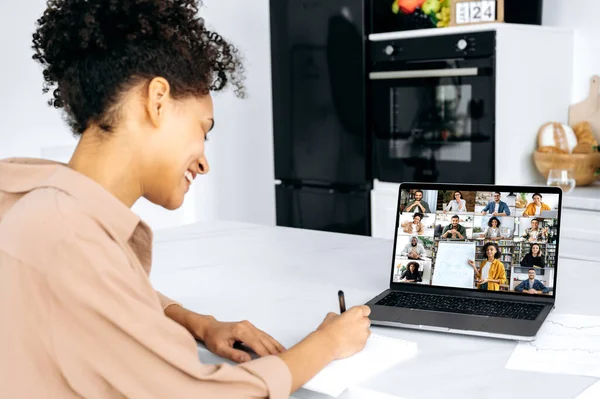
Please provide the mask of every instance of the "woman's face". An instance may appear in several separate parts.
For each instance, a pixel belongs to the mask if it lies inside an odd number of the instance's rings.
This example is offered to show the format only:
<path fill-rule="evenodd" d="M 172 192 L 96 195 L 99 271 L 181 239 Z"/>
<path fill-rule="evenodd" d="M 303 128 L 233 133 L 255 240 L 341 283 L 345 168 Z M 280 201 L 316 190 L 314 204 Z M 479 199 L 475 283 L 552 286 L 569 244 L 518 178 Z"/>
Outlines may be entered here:
<path fill-rule="evenodd" d="M 491 221 L 492 225 L 492 227 L 496 228 L 497 226 L 497 219 L 496 221 L 495 219 Z"/>
<path fill-rule="evenodd" d="M 457 191 L 454 195 L 454 197 L 457 201 L 461 199 L 461 194 L 458 192 Z"/>
<path fill-rule="evenodd" d="M 537 195 L 533 197 L 533 202 L 537 205 L 541 204 L 541 197 Z"/>
<path fill-rule="evenodd" d="M 488 257 L 489 258 L 493 258 L 497 252 L 495 247 L 492 245 L 490 245 L 486 250 L 486 254 Z"/>
<path fill-rule="evenodd" d="M 144 138 L 145 142 L 140 145 L 143 155 L 141 178 L 143 196 L 150 201 L 171 210 L 179 208 L 183 204 L 184 197 L 190 188 L 196 175 L 209 173 L 209 165 L 204 153 L 204 144 L 206 136 L 213 125 L 213 103 L 209 95 L 198 98 L 194 97 L 185 99 L 175 100 L 167 93 L 157 101 L 149 101 L 158 111 L 155 120 L 151 120 Z M 154 96 L 151 88 L 149 89 L 150 97 Z"/>
<path fill-rule="evenodd" d="M 421 220 L 422 219 L 418 216 L 415 216 L 413 219 L 414 224 L 419 224 Z"/>
<path fill-rule="evenodd" d="M 411 273 L 414 273 L 415 269 L 415 268 L 414 264 L 410 264 L 409 268 Z"/>
<path fill-rule="evenodd" d="M 533 255 L 537 255 L 538 254 L 540 250 L 538 245 L 533 245 L 532 248 L 532 253 Z"/>

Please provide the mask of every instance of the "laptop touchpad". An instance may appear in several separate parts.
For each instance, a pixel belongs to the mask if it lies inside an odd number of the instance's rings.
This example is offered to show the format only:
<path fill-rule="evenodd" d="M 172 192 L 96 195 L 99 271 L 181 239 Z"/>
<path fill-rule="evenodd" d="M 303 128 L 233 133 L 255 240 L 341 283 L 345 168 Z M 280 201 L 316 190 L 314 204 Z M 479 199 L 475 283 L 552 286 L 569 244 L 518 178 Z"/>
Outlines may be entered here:
<path fill-rule="evenodd" d="M 488 316 L 480 316 L 456 314 L 432 311 L 412 310 L 409 312 L 403 312 L 403 316 L 398 318 L 397 322 L 402 323 L 423 325 L 430 326 L 445 327 L 451 329 L 472 330 L 479 331 L 488 319 Z"/>

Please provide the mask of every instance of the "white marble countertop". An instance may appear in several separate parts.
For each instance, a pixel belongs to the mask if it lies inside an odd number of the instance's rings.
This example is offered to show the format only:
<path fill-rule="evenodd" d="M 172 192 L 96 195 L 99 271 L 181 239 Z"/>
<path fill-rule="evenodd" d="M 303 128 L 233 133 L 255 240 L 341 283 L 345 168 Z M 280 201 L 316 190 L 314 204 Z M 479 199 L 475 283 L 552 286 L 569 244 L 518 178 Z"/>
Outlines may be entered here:
<path fill-rule="evenodd" d="M 571 193 L 564 194 L 563 199 L 563 208 L 568 208 L 600 212 L 600 181 L 599 181 L 592 185 L 583 187 L 576 187 Z"/>
<path fill-rule="evenodd" d="M 365 303 L 388 287 L 392 245 L 390 241 L 365 237 L 286 228 L 223 222 L 211 222 L 156 232 L 155 238 L 154 265 L 150 278 L 156 288 L 194 311 L 211 314 L 221 320 L 249 320 L 287 346 L 293 345 L 318 326 L 328 311 L 339 312 L 336 291 L 344 289 L 348 306 Z M 420 355 L 365 382 L 362 387 L 408 399 L 433 398 L 473 398 L 504 399 L 514 397 L 573 398 L 597 380 L 589 377 L 523 372 L 505 369 L 505 364 L 517 343 L 510 341 L 381 327 L 372 327 L 375 333 L 417 341 Z M 559 278 L 556 312 L 600 315 L 597 292 L 593 290 L 581 290 L 580 282 L 583 275 L 587 281 L 600 281 L 600 268 L 592 262 L 564 259 L 559 264 Z M 204 363 L 215 363 L 224 361 L 199 347 L 199 356 Z M 301 389 L 292 395 L 296 398 L 327 398 L 323 395 Z M 339 398 L 351 398 L 347 391 Z"/>

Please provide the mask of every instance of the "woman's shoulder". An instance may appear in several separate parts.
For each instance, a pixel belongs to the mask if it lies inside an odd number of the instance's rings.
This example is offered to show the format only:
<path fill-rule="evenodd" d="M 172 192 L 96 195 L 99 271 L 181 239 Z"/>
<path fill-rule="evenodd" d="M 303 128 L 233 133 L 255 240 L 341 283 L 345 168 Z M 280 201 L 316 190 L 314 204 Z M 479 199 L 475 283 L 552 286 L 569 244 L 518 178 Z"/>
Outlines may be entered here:
<path fill-rule="evenodd" d="M 72 248 L 76 246 L 78 242 L 85 242 L 95 237 L 107 236 L 99 224 L 86 212 L 76 198 L 54 188 L 41 188 L 28 193 L 15 203 L 4 216 L 0 225 L 0 249 L 8 253 L 22 261 L 32 265 L 44 263 L 51 258 L 57 247 L 66 245 Z"/>

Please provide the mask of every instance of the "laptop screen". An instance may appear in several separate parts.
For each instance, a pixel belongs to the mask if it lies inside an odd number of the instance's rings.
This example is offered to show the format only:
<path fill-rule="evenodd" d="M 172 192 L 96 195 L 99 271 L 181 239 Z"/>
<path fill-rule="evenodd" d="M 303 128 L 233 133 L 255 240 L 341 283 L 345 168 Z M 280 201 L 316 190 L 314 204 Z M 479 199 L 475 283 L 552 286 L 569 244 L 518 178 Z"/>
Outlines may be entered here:
<path fill-rule="evenodd" d="M 402 185 L 400 192 L 396 239 L 392 275 L 392 283 L 413 284 L 515 293 L 526 295 L 554 295 L 555 276 L 557 253 L 560 195 L 549 187 L 545 191 L 493 191 L 494 185 L 482 191 L 471 189 L 434 189 L 426 185 L 422 188 Z"/>

